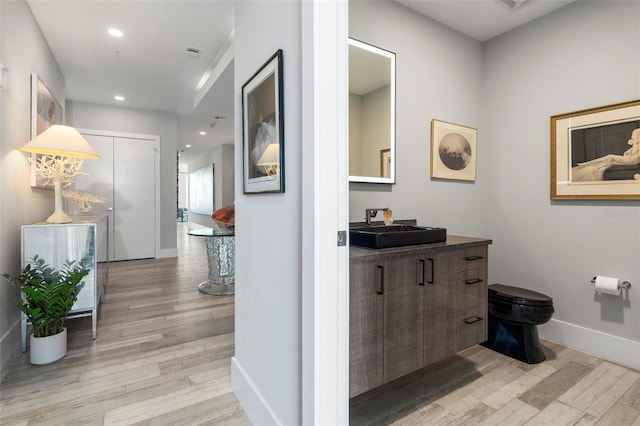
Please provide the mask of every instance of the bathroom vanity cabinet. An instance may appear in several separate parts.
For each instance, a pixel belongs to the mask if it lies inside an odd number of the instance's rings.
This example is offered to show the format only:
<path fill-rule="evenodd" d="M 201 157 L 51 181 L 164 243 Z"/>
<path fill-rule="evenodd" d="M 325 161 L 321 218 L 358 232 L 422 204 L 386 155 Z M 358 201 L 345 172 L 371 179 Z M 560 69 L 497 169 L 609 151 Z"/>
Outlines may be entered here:
<path fill-rule="evenodd" d="M 375 250 L 356 247 L 350 247 L 350 396 L 354 396 L 450 356 L 463 349 L 486 340 L 487 332 L 487 252 L 491 240 L 465 237 L 450 236 L 446 242 L 424 245 Z"/>

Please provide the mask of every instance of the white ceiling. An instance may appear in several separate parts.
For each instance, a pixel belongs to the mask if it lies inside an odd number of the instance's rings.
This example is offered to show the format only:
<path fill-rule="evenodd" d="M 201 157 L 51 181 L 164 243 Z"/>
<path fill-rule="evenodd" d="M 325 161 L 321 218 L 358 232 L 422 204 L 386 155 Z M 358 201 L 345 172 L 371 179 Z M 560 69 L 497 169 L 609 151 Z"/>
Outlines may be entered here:
<path fill-rule="evenodd" d="M 65 77 L 65 98 L 69 100 L 168 112 L 179 114 L 178 147 L 187 161 L 215 144 L 233 143 L 233 65 L 214 69 L 219 59 L 233 41 L 234 11 L 233 1 L 213 0 L 123 1 L 107 0 L 28 0 L 29 5 Z M 204 97 L 195 89 L 203 76 L 212 70 L 222 74 Z M 107 30 L 113 27 L 123 30 L 124 36 L 119 39 L 107 35 Z M 187 56 L 186 46 L 202 49 L 199 57 Z M 124 103 L 113 100 L 116 93 L 126 97 Z M 226 120 L 214 120 L 214 116 L 225 116 Z M 201 98 L 198 106 L 194 109 L 194 100 Z M 207 131 L 206 136 L 199 135 L 199 131 Z M 208 124 L 215 121 L 216 125 L 213 129 Z M 185 148 L 185 144 L 191 144 L 193 148 Z"/>
<path fill-rule="evenodd" d="M 549 13 L 576 0 L 504 0 L 517 4 L 512 10 L 501 1 L 497 0 L 393 0 L 477 40 L 484 42 L 494 37 Z"/>
<path fill-rule="evenodd" d="M 234 9 L 232 0 L 127 0 L 28 0 L 29 5 L 65 77 L 65 98 L 70 100 L 178 113 L 178 149 L 182 151 L 182 160 L 189 161 L 217 144 L 232 143 L 234 137 L 233 64 L 223 59 L 233 44 Z M 513 11 L 495 0 L 394 0 L 480 41 L 484 41 L 565 5 L 574 0 L 534 0 Z M 116 27 L 124 32 L 124 37 L 116 40 L 107 34 L 107 28 Z M 213 85 L 211 77 L 201 90 L 197 90 L 199 81 L 207 74 L 218 76 Z M 202 49 L 199 57 L 187 56 L 186 47 Z M 125 102 L 114 101 L 115 94 L 125 95 Z M 207 136 L 200 136 L 199 131 L 207 131 Z M 217 115 L 227 119 L 216 120 Z"/>

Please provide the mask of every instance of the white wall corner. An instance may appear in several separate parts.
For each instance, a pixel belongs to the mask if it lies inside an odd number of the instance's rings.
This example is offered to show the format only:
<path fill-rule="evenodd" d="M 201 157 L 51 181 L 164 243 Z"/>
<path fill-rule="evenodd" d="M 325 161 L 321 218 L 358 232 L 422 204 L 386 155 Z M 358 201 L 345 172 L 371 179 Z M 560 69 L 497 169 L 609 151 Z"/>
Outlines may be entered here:
<path fill-rule="evenodd" d="M 235 356 L 231 358 L 231 378 L 232 388 L 237 398 L 248 416 L 255 425 L 281 425 L 283 424 L 277 417 L 259 390 L 252 381 L 240 364 Z"/>
<path fill-rule="evenodd" d="M 640 342 L 627 339 L 587 328 L 575 324 L 553 319 L 547 323 L 538 327 L 540 338 L 555 342 L 623 365 L 640 370 Z"/>

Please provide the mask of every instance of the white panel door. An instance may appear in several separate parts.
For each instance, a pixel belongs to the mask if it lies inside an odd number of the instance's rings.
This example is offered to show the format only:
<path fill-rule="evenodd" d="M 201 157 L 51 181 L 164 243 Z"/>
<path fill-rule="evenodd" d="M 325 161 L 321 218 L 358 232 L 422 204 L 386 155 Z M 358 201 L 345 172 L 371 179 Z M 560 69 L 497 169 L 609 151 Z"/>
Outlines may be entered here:
<path fill-rule="evenodd" d="M 88 174 L 79 176 L 76 180 L 75 189 L 99 195 L 106 199 L 105 204 L 94 204 L 92 214 L 109 216 L 109 260 L 125 260 L 155 257 L 156 233 L 155 165 L 156 149 L 154 140 L 123 137 L 83 132 L 83 135 L 101 157 L 99 160 L 84 160 L 82 172 Z M 76 207 L 70 203 L 71 211 L 77 211 Z"/>
<path fill-rule="evenodd" d="M 114 209 L 115 213 L 114 218 L 114 260 L 149 258 L 155 258 L 155 142 L 152 140 L 115 137 L 114 142 Z"/>
<path fill-rule="evenodd" d="M 83 134 L 84 137 L 100 156 L 100 159 L 89 159 L 83 160 L 82 175 L 78 176 L 75 181 L 75 189 L 104 197 L 106 199 L 105 203 L 99 203 L 93 204 L 91 215 L 108 216 L 109 261 L 114 259 L 113 243 L 112 245 L 114 227 L 113 220 L 113 136 L 108 136 L 87 134 Z M 79 211 L 76 205 L 70 201 L 68 205 L 69 211 L 74 214 Z"/>

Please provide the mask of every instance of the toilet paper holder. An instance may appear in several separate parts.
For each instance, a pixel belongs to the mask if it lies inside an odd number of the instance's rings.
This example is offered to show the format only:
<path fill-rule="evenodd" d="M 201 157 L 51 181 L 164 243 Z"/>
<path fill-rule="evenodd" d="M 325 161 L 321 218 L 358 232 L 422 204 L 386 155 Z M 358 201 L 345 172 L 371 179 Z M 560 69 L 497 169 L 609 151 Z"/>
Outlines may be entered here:
<path fill-rule="evenodd" d="M 621 289 L 623 288 L 629 290 L 631 287 L 631 283 L 628 281 L 620 281 L 619 285 L 617 286 Z M 594 284 L 595 284 L 596 280 L 597 277 L 595 276 L 591 279 L 591 283 Z"/>

